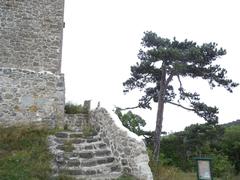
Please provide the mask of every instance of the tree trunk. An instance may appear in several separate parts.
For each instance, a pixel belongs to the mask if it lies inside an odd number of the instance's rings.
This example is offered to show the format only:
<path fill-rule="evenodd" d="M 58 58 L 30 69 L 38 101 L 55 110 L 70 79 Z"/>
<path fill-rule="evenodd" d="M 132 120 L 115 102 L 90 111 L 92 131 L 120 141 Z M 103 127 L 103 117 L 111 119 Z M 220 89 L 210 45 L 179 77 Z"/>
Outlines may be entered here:
<path fill-rule="evenodd" d="M 155 132 L 154 141 L 154 158 L 157 162 L 161 161 L 159 160 L 160 144 L 160 138 L 162 130 L 163 115 L 164 107 L 164 101 L 166 89 L 166 70 L 164 64 L 162 67 L 162 73 L 160 82 L 160 86 L 158 98 L 158 105 L 157 116 Z"/>

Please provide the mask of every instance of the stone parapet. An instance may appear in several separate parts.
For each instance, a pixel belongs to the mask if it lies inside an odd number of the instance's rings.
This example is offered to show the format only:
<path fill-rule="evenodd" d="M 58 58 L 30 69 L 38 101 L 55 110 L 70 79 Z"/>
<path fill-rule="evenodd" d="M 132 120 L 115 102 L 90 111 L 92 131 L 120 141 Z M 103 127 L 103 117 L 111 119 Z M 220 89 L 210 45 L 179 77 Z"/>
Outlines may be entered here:
<path fill-rule="evenodd" d="M 64 82 L 64 78 L 63 74 L 56 75 L 49 72 L 36 72 L 28 70 L 19 69 L 11 68 L 0 68 L 0 124 L 6 126 L 22 123 L 46 122 L 50 127 L 63 126 L 64 116 L 65 90 Z"/>
<path fill-rule="evenodd" d="M 90 118 L 90 123 L 100 126 L 99 134 L 105 143 L 109 145 L 112 151 L 114 156 L 121 164 L 121 168 L 123 173 L 131 174 L 135 176 L 141 180 L 152 180 L 153 178 L 150 168 L 148 164 L 149 160 L 145 145 L 143 141 L 139 141 L 131 137 L 129 137 L 127 132 L 122 130 L 118 127 L 105 109 L 102 108 L 92 111 Z"/>

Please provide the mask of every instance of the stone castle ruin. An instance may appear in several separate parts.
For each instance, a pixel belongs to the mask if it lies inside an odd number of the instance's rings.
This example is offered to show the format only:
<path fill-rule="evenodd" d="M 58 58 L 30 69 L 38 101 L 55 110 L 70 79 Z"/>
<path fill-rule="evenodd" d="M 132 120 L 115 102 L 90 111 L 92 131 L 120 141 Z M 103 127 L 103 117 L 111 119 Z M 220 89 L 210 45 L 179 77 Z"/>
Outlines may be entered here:
<path fill-rule="evenodd" d="M 62 126 L 64 115 L 64 77 L 61 73 L 61 59 L 62 45 L 64 4 L 64 0 L 1 0 L 0 3 L 0 120 L 1 124 L 8 125 L 17 123 L 44 122 L 50 123 L 51 126 Z"/>
<path fill-rule="evenodd" d="M 61 174 L 79 179 L 114 179 L 125 173 L 131 174 L 142 180 L 152 180 L 152 174 L 148 165 L 149 160 L 144 143 L 129 136 L 127 132 L 119 128 L 106 110 L 102 108 L 98 108 L 90 112 L 87 117 L 81 114 L 70 115 L 64 114 L 65 98 L 65 91 L 64 76 L 61 72 L 62 39 L 64 24 L 64 0 L 0 0 L 0 126 L 10 126 L 18 124 L 44 124 L 51 128 L 68 126 L 70 131 L 65 131 L 59 132 L 54 136 L 49 137 L 50 150 L 54 156 L 52 167 L 54 176 Z M 89 137 L 83 137 L 82 133 L 82 129 L 86 122 L 90 123 L 97 131 Z M 71 152 L 65 152 L 64 143 L 71 143 Z"/>

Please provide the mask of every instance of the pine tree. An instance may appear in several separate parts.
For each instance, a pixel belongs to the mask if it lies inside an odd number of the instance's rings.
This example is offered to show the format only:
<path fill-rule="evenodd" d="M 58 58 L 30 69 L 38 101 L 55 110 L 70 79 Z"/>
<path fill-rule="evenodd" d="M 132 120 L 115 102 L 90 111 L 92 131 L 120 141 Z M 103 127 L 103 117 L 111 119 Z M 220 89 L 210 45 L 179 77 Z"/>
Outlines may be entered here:
<path fill-rule="evenodd" d="M 226 50 L 221 48 L 217 48 L 217 44 L 212 42 L 199 45 L 195 42 L 187 40 L 187 39 L 182 42 L 177 41 L 176 38 L 170 39 L 159 37 L 157 34 L 150 31 L 151 32 L 145 32 L 142 42 L 143 49 L 140 49 L 138 56 L 140 62 L 133 66 L 131 66 L 131 77 L 126 81 L 123 84 L 125 88 L 124 92 L 128 92 L 136 88 L 144 90 L 145 94 L 139 99 L 139 103 L 135 108 L 139 107 L 142 108 L 151 108 L 151 101 L 158 102 L 157 118 L 154 139 L 154 154 L 155 160 L 159 161 L 160 143 L 160 137 L 162 129 L 164 106 L 165 102 L 193 112 L 205 119 L 208 123 L 215 124 L 218 122 L 217 112 L 218 114 L 218 108 L 209 106 L 200 100 L 200 95 L 196 92 L 187 91 L 183 86 L 182 81 L 183 78 L 188 77 L 199 79 L 207 80 L 211 88 L 218 86 L 222 86 L 231 93 L 233 88 L 239 85 L 226 77 L 227 70 L 215 63 L 220 57 L 226 54 Z M 179 82 L 179 86 L 177 87 L 172 84 L 174 78 Z M 189 103 L 189 107 L 187 107 L 181 103 L 186 101 Z"/>

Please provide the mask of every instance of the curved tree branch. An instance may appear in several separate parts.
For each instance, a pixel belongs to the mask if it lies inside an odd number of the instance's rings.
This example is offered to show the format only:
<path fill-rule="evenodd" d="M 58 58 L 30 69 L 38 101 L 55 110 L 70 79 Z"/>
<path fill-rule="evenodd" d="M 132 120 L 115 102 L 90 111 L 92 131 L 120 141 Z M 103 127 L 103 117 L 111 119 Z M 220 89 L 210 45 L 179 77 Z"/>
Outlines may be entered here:
<path fill-rule="evenodd" d="M 189 111 L 194 111 L 195 113 L 195 110 L 190 108 L 188 108 L 180 104 L 179 104 L 172 102 L 165 102 L 176 106 L 177 106 Z"/>
<path fill-rule="evenodd" d="M 139 105 L 137 106 L 124 108 L 119 108 L 120 111 L 122 111 L 126 110 L 139 108 L 140 106 Z"/>
<path fill-rule="evenodd" d="M 179 73 L 177 76 L 180 86 L 180 93 L 181 91 L 184 95 L 185 94 L 183 86 L 180 78 Z M 192 102 L 192 101 L 187 95 L 187 99 L 188 99 L 191 104 Z"/>

